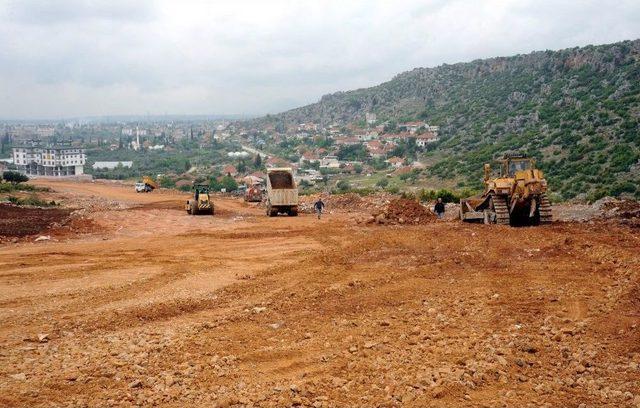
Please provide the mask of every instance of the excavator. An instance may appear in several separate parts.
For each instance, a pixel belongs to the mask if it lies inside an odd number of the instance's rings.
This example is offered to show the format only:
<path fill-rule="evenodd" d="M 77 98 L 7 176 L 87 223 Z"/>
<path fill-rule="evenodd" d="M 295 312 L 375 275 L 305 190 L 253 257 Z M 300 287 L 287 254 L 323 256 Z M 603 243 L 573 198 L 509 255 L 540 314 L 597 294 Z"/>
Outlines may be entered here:
<path fill-rule="evenodd" d="M 201 184 L 195 184 L 193 188 L 194 192 L 194 196 L 186 202 L 185 208 L 188 214 L 194 215 L 203 214 L 214 214 L 214 205 L 210 197 L 209 190 L 209 186 Z"/>
<path fill-rule="evenodd" d="M 536 168 L 535 160 L 522 154 L 513 154 L 504 156 L 501 160 L 497 160 L 498 168 L 497 177 L 493 177 L 490 164 L 484 164 L 484 181 L 485 187 L 483 195 L 460 200 L 460 220 L 467 222 L 482 222 L 486 224 L 496 224 L 517 226 L 524 225 L 535 225 L 548 224 L 552 222 L 552 213 L 551 204 L 547 196 L 547 183 L 542 171 Z"/>

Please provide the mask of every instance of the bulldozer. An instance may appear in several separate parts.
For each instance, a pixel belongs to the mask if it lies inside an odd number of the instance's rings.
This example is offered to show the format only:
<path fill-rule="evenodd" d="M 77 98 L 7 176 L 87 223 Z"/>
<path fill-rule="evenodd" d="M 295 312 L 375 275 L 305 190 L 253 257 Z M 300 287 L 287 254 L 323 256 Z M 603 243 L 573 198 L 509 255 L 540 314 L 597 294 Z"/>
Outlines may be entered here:
<path fill-rule="evenodd" d="M 194 192 L 194 196 L 186 202 L 185 208 L 188 214 L 194 215 L 203 214 L 214 214 L 214 205 L 210 197 L 209 190 L 209 186 L 200 184 L 196 184 L 193 188 Z"/>
<path fill-rule="evenodd" d="M 483 195 L 460 200 L 460 220 L 468 222 L 482 222 L 486 224 L 496 224 L 517 226 L 522 225 L 535 225 L 548 224 L 552 222 L 552 213 L 551 204 L 547 196 L 547 183 L 542 171 L 536 168 L 535 160 L 522 154 L 510 154 L 497 161 L 498 167 L 498 175 L 493 175 L 490 164 L 484 164 L 484 183 L 485 187 Z"/>

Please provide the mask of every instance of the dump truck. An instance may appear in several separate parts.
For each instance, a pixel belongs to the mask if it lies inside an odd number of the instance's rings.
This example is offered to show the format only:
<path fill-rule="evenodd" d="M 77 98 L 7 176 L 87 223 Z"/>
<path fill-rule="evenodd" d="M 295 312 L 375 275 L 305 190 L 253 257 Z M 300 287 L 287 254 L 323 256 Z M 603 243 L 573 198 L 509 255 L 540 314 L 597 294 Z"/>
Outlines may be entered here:
<path fill-rule="evenodd" d="M 291 216 L 298 216 L 298 192 L 294 177 L 292 168 L 272 168 L 267 171 L 267 204 L 266 209 L 267 215 L 271 217 L 276 216 L 280 213 L 285 213 Z"/>
<path fill-rule="evenodd" d="M 498 167 L 496 175 L 492 174 L 492 169 L 489 163 L 484 165 L 484 181 L 485 187 L 483 195 L 460 200 L 460 220 L 468 222 L 482 222 L 486 224 L 519 225 L 533 225 L 548 224 L 552 222 L 552 213 L 551 204 L 547 196 L 547 183 L 542 171 L 536 168 L 535 160 L 522 154 L 504 155 L 502 160 L 497 160 Z"/>
<path fill-rule="evenodd" d="M 193 188 L 194 192 L 193 197 L 186 202 L 185 208 L 188 214 L 194 215 L 203 214 L 214 214 L 214 205 L 210 197 L 209 190 L 209 186 L 200 184 L 195 184 Z"/>
<path fill-rule="evenodd" d="M 137 182 L 135 185 L 135 191 L 139 193 L 142 192 L 150 192 L 157 188 L 158 188 L 158 186 L 156 182 L 150 177 L 146 176 L 144 176 L 142 181 Z"/>

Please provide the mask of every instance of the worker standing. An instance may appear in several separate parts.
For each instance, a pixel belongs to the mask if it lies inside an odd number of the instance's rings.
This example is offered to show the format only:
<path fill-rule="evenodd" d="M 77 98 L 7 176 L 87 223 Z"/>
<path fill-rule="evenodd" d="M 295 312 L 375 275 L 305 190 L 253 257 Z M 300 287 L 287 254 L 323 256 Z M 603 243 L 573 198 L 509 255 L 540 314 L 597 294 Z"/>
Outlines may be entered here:
<path fill-rule="evenodd" d="M 321 217 L 322 212 L 325 206 L 324 202 L 322 200 L 320 196 L 317 201 L 314 204 L 314 209 L 317 214 L 318 219 L 322 218 Z"/>
<path fill-rule="evenodd" d="M 443 219 L 444 217 L 445 210 L 445 206 L 443 202 L 442 203 L 442 198 L 439 197 L 434 207 L 434 211 L 436 214 L 438 219 Z"/>

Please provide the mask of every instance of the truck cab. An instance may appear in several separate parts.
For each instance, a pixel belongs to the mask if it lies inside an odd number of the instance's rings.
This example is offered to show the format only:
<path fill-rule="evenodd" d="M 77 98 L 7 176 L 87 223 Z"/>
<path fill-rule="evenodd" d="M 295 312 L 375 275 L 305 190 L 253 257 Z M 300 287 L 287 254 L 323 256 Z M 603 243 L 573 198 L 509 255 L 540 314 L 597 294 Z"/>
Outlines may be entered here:
<path fill-rule="evenodd" d="M 135 185 L 135 191 L 138 193 L 151 191 L 151 190 L 145 183 L 141 182 L 136 182 Z"/>

